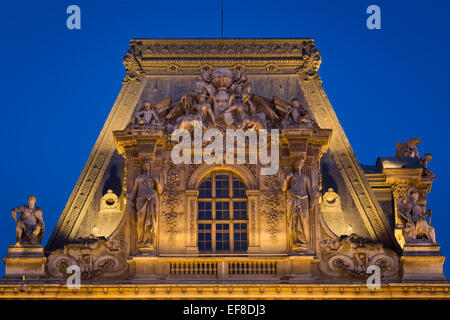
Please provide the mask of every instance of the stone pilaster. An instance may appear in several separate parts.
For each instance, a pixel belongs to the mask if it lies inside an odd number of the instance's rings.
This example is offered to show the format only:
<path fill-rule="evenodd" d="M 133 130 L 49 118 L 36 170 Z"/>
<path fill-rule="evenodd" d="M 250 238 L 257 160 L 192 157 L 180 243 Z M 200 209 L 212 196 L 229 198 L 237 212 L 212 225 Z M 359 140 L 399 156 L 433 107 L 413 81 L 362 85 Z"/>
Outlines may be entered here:
<path fill-rule="evenodd" d="M 189 254 L 196 255 L 200 252 L 198 251 L 197 232 L 197 202 L 199 191 L 197 190 L 185 190 L 186 201 L 186 217 L 185 221 L 187 221 L 187 231 L 188 239 L 186 247 L 186 253 Z"/>
<path fill-rule="evenodd" d="M 261 253 L 260 240 L 260 223 L 258 218 L 258 214 L 259 210 L 258 206 L 259 190 L 247 190 L 248 204 L 248 217 L 249 221 L 248 226 L 248 253 Z"/>

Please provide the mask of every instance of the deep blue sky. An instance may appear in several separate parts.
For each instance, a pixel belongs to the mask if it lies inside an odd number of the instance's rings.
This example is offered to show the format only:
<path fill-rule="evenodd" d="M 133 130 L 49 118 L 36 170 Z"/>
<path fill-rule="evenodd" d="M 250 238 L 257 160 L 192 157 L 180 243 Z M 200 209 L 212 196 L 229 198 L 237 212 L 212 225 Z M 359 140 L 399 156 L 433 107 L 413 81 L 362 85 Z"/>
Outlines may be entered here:
<path fill-rule="evenodd" d="M 37 205 L 42 206 L 47 229 L 44 239 L 46 243 L 87 159 L 106 118 L 120 90 L 125 72 L 121 62 L 131 38 L 220 38 L 220 0 L 198 1 L 133 1 L 129 0 L 75 1 L 6 1 L 2 3 L 0 17 L 2 75 L 0 79 L 2 156 L 0 162 L 0 255 L 5 257 L 8 245 L 15 242 L 15 227 L 9 209 L 26 203 L 28 193 L 38 197 Z M 450 219 L 448 215 L 450 168 L 447 162 L 450 157 L 448 118 L 450 114 L 448 100 L 450 67 L 449 56 L 449 21 L 450 4 L 446 1 L 334 1 L 260 1 L 225 1 L 224 37 L 313 37 L 324 60 L 319 71 L 327 94 L 361 164 L 374 164 L 378 156 L 394 156 L 396 142 L 402 142 L 411 137 L 422 138 L 421 154 L 428 152 L 434 154 L 430 167 L 437 177 L 429 197 L 428 208 L 433 209 L 433 223 L 444 254 L 450 257 Z M 371 31 L 366 28 L 366 9 L 372 3 L 381 7 L 382 29 Z M 66 9 L 71 3 L 81 6 L 81 30 L 71 31 L 66 28 Z M 447 262 L 446 273 L 450 271 Z"/>

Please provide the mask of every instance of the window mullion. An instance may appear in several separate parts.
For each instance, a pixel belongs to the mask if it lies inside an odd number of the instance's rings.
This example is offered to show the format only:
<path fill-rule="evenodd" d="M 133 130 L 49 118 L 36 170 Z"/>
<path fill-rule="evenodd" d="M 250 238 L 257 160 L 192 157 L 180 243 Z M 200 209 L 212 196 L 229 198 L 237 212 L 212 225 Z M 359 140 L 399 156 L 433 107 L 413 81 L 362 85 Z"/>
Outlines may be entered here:
<path fill-rule="evenodd" d="M 231 222 L 228 224 L 230 225 L 229 228 L 230 236 L 229 234 L 230 244 L 230 252 L 234 252 L 234 225 L 231 220 Z"/>
<path fill-rule="evenodd" d="M 216 251 L 216 225 L 214 221 L 213 220 L 211 228 L 212 236 L 211 234 L 212 246 L 212 253 L 215 253 Z"/>

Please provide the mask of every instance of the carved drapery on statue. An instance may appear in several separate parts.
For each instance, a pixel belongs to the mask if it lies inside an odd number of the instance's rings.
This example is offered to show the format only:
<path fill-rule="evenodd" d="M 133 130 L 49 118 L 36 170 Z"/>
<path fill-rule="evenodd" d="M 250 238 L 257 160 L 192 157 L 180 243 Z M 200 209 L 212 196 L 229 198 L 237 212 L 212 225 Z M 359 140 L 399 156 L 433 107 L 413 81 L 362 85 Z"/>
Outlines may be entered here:
<path fill-rule="evenodd" d="M 162 187 L 160 183 L 159 178 L 151 174 L 151 162 L 144 162 L 143 167 L 143 173 L 136 178 L 133 189 L 130 195 L 130 207 L 136 216 L 136 236 L 138 249 L 142 252 L 155 252 L 158 222 L 159 200 L 159 196 L 162 192 Z"/>
<path fill-rule="evenodd" d="M 297 251 L 299 250 L 304 251 L 311 240 L 310 237 L 310 210 L 314 207 L 315 193 L 312 189 L 309 177 L 301 173 L 301 170 L 304 164 L 304 159 L 302 158 L 296 162 L 296 172 L 288 175 L 285 180 L 282 187 L 282 191 L 286 193 L 287 198 L 286 202 L 289 236 L 292 250 Z"/>

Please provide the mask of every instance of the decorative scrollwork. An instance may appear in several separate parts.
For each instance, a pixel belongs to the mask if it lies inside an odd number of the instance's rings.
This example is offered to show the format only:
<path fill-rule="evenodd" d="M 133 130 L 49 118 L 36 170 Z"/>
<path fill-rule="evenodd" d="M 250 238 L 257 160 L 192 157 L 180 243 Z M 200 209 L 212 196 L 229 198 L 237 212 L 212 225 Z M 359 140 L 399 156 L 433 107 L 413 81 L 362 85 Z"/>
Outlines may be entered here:
<path fill-rule="evenodd" d="M 394 278 L 399 276 L 399 260 L 397 255 L 394 251 L 384 248 L 382 244 L 360 237 L 355 234 L 347 236 L 343 236 L 337 239 L 325 240 L 320 243 L 322 257 L 319 266 L 320 271 L 328 276 L 335 277 L 345 277 L 356 280 L 363 280 L 368 278 L 367 268 L 371 265 L 375 265 L 379 267 L 383 278 Z"/>
<path fill-rule="evenodd" d="M 49 255 L 47 265 L 47 270 L 50 275 L 56 278 L 66 278 L 70 275 L 67 271 L 67 268 L 72 265 L 77 265 L 80 269 L 82 280 L 95 280 L 101 278 L 121 276 L 126 270 L 127 266 L 125 256 L 122 249 L 124 244 L 119 241 L 115 240 L 111 243 L 102 237 L 100 238 L 91 236 L 90 238 L 80 238 L 74 243 L 66 244 L 63 249 L 59 249 L 54 251 Z"/>

